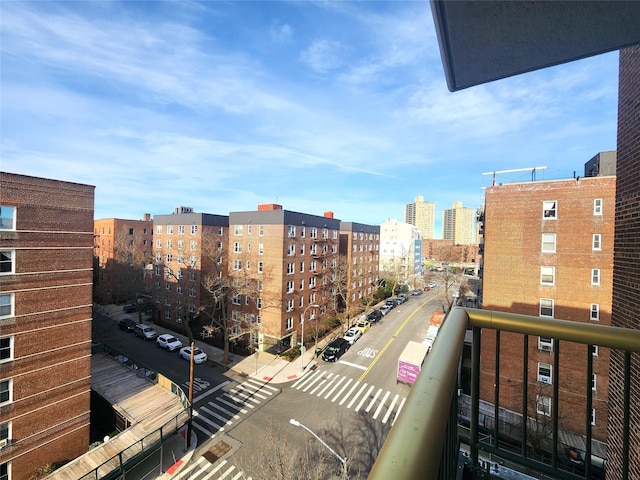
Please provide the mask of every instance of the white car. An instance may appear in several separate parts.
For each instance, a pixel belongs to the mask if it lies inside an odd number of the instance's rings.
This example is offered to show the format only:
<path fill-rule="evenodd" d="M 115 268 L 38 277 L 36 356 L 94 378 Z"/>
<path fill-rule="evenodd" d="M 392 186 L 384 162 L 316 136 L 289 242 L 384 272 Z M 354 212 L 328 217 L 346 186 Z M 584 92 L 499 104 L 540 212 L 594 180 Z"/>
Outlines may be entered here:
<path fill-rule="evenodd" d="M 360 329 L 356 327 L 351 327 L 345 334 L 343 338 L 351 345 L 353 345 L 362 335 L 362 333 Z"/>
<path fill-rule="evenodd" d="M 169 334 L 163 334 L 157 337 L 156 342 L 158 346 L 166 349 L 169 351 L 173 351 L 183 346 L 182 342 L 173 336 Z"/>
<path fill-rule="evenodd" d="M 391 307 L 387 305 L 384 305 L 380 307 L 379 310 L 382 314 L 384 317 L 391 309 Z"/>
<path fill-rule="evenodd" d="M 206 354 L 201 350 L 197 347 L 195 347 L 194 352 L 194 363 L 199 364 L 206 362 L 208 358 Z M 180 349 L 180 356 L 185 359 L 189 361 L 191 357 L 191 347 L 187 346 Z"/>

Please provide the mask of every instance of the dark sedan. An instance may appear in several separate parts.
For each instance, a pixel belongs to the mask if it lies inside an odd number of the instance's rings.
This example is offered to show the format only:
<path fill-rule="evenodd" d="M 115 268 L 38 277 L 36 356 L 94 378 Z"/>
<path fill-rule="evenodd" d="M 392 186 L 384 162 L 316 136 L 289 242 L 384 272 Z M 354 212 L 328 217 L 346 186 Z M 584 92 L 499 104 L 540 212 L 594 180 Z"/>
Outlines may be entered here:
<path fill-rule="evenodd" d="M 118 323 L 118 327 L 122 330 L 126 332 L 133 332 L 136 324 L 132 319 L 128 318 L 123 318 L 125 319 L 121 319 Z"/>

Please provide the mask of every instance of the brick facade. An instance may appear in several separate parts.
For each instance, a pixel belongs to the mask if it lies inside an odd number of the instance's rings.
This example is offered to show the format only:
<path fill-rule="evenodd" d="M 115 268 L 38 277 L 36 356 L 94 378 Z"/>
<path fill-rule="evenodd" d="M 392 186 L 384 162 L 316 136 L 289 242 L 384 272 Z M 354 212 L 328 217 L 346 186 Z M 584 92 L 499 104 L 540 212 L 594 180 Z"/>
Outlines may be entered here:
<path fill-rule="evenodd" d="M 612 325 L 632 329 L 640 329 L 640 264 L 638 260 L 640 254 L 640 45 L 620 50 L 618 117 L 618 139 L 615 250 L 614 261 Z M 624 356 L 619 352 L 614 352 L 611 357 L 611 382 L 609 407 L 609 441 L 611 454 L 608 459 L 607 480 L 623 480 L 622 461 L 622 444 L 625 412 L 623 408 L 624 390 L 623 380 Z M 637 400 L 640 396 L 640 355 L 634 353 L 631 357 L 631 375 L 629 421 L 630 425 L 629 460 L 628 478 L 640 478 L 640 433 L 637 427 L 640 423 L 640 405 Z"/>
<path fill-rule="evenodd" d="M 91 322 L 92 312 L 93 212 L 94 186 L 84 185 L 6 173 L 0 173 L 2 216 L 14 213 L 15 227 L 4 222 L 0 234 L 0 249 L 15 262 L 9 270 L 3 268 L 0 278 L 1 293 L 12 297 L 13 311 L 0 317 L 0 336 L 10 348 L 2 352 L 0 380 L 10 383 L 10 401 L 5 402 L 0 409 L 0 423 L 8 427 L 8 445 L 0 450 L 0 461 L 8 464 L 12 480 L 28 479 L 37 469 L 49 464 L 67 461 L 84 453 L 89 445 Z M 6 211 L 5 206 L 16 207 Z"/>
<path fill-rule="evenodd" d="M 485 204 L 485 243 L 483 297 L 483 308 L 536 316 L 541 315 L 571 321 L 609 325 L 611 321 L 611 296 L 613 265 L 613 219 L 615 204 L 615 177 L 594 177 L 565 180 L 502 185 L 487 188 Z M 585 435 L 586 402 L 585 387 L 588 383 L 586 376 L 587 347 L 562 342 L 560 350 L 559 391 L 559 407 L 560 429 L 580 435 Z M 523 335 L 501 334 L 500 406 L 517 412 L 522 412 Z M 593 407 L 595 411 L 595 424 L 592 429 L 594 439 L 606 442 L 607 430 L 609 352 L 600 348 L 593 362 L 597 388 L 593 393 Z M 535 337 L 530 337 L 528 347 L 528 374 L 529 414 L 536 416 L 536 395 L 550 396 L 553 390 L 549 384 L 538 380 L 538 363 L 551 365 L 554 371 L 553 347 L 549 349 Z M 485 330 L 482 337 L 481 372 L 481 399 L 494 403 L 495 332 Z M 544 202 L 552 202 L 556 217 L 545 217 L 543 211 Z M 554 267 L 552 282 L 542 281 L 543 267 Z M 593 269 L 599 269 L 599 285 L 592 282 Z M 594 246 L 594 234 L 600 235 L 598 243 Z M 543 247 L 543 234 L 551 234 L 544 237 L 547 242 Z M 596 215 L 596 199 L 600 206 Z"/>
<path fill-rule="evenodd" d="M 379 272 L 380 227 L 350 222 L 341 222 L 340 243 L 339 253 L 344 259 L 347 270 L 346 286 L 347 296 L 346 302 L 348 303 L 349 311 L 352 316 L 363 309 L 363 305 L 370 303 L 378 288 Z"/>

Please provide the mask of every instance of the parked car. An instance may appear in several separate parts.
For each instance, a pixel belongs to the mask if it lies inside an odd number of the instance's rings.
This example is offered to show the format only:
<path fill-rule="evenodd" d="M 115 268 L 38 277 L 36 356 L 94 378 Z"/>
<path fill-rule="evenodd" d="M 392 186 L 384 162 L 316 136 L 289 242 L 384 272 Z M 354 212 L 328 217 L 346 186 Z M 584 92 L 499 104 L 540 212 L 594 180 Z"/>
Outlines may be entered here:
<path fill-rule="evenodd" d="M 388 305 L 386 304 L 379 308 L 380 313 L 383 315 L 383 316 L 387 314 L 391 309 L 392 308 Z"/>
<path fill-rule="evenodd" d="M 356 323 L 355 327 L 359 329 L 363 335 L 365 333 L 370 329 L 371 325 L 370 322 L 366 320 L 361 320 Z"/>
<path fill-rule="evenodd" d="M 194 363 L 199 364 L 206 362 L 208 358 L 206 354 L 201 350 L 197 346 L 194 349 Z M 181 357 L 189 361 L 191 357 L 191 346 L 187 346 L 180 349 L 179 353 Z"/>
<path fill-rule="evenodd" d="M 423 292 L 422 290 L 418 289 L 414 290 L 413 289 L 412 295 L 415 296 L 421 295 Z"/>
<path fill-rule="evenodd" d="M 430 288 L 434 288 L 436 285 L 436 283 L 432 281 L 433 282 L 429 282 L 428 285 Z"/>
<path fill-rule="evenodd" d="M 183 346 L 182 342 L 170 334 L 162 334 L 157 337 L 156 342 L 159 347 L 167 349 L 169 351 L 173 351 Z"/>
<path fill-rule="evenodd" d="M 353 345 L 362 335 L 362 333 L 360 329 L 356 327 L 351 327 L 345 334 L 343 338 L 351 345 Z"/>
<path fill-rule="evenodd" d="M 135 313 L 137 310 L 137 306 L 134 304 L 125 304 L 124 306 L 123 304 L 123 309 L 124 313 Z"/>
<path fill-rule="evenodd" d="M 118 323 L 118 328 L 128 333 L 133 332 L 136 324 L 131 318 L 122 318 Z"/>
<path fill-rule="evenodd" d="M 379 310 L 374 310 L 367 315 L 367 319 L 371 324 L 376 323 L 382 319 L 383 313 Z"/>
<path fill-rule="evenodd" d="M 386 300 L 386 305 L 391 309 L 395 308 L 396 304 L 397 306 L 396 300 L 395 298 L 391 298 Z"/>
<path fill-rule="evenodd" d="M 404 294 L 399 294 L 395 300 L 397 305 L 401 305 L 403 303 L 407 300 L 407 296 Z"/>
<path fill-rule="evenodd" d="M 340 338 L 335 340 L 328 345 L 325 349 L 322 355 L 323 360 L 327 362 L 335 362 L 349 349 L 350 345 L 348 341 L 343 338 Z"/>
<path fill-rule="evenodd" d="M 134 330 L 135 335 L 142 338 L 146 341 L 147 340 L 151 340 L 155 339 L 158 335 L 156 331 L 151 327 L 145 324 L 136 324 Z"/>

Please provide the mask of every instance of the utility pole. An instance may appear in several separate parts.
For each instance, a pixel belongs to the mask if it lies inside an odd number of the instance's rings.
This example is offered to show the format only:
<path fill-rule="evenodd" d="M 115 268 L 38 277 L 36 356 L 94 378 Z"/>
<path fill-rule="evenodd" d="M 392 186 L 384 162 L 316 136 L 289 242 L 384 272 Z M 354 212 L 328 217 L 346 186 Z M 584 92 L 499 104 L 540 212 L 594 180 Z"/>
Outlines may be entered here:
<path fill-rule="evenodd" d="M 189 404 L 189 416 L 187 424 L 186 449 L 189 449 L 191 445 L 192 425 L 193 409 L 193 394 L 194 372 L 194 357 L 195 343 L 192 341 L 190 345 L 190 363 L 189 386 L 188 396 Z"/>

